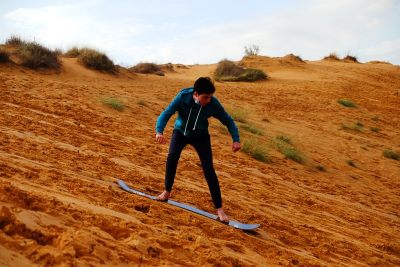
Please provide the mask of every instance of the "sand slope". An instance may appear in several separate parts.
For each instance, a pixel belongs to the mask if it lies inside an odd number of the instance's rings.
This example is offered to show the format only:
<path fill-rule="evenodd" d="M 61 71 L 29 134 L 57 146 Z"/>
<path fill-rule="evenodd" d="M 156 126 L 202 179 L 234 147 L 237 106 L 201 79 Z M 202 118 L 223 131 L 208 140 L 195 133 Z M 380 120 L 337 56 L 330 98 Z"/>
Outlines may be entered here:
<path fill-rule="evenodd" d="M 251 134 L 244 123 L 239 123 L 242 141 L 256 140 L 267 149 L 273 162 L 268 164 L 257 161 L 243 152 L 231 153 L 231 139 L 217 120 L 210 120 L 215 165 L 222 189 L 224 205 L 228 214 L 238 221 L 263 224 L 256 233 L 246 233 L 168 205 L 125 193 L 116 187 L 115 180 L 120 177 L 136 189 L 155 195 L 163 189 L 164 165 L 168 147 L 154 142 L 154 126 L 158 115 L 181 88 L 191 86 L 197 77 L 211 74 L 216 65 L 202 65 L 179 68 L 163 77 L 151 75 L 134 75 L 125 71 L 115 76 L 85 69 L 72 59 L 63 59 L 63 70 L 58 75 L 29 70 L 9 63 L 0 66 L 0 266 L 95 266 L 104 264 L 108 266 L 295 266 L 400 266 L 400 162 L 382 157 L 383 149 L 400 150 L 400 67 L 387 64 L 362 64 L 324 61 L 299 62 L 290 57 L 282 58 L 255 57 L 244 59 L 243 66 L 261 68 L 268 73 L 270 80 L 256 83 L 217 83 L 217 96 L 228 110 L 245 113 L 247 124 L 260 130 L 263 135 Z M 173 199 L 213 212 L 213 208 L 197 156 L 189 146 L 182 154 L 174 187 Z M 295 147 L 306 156 L 306 163 L 302 165 L 286 158 L 271 145 L 271 140 L 278 135 L 288 136 Z M 101 100 L 107 97 L 117 97 L 127 106 L 122 113 L 103 105 Z M 350 99 L 359 106 L 355 109 L 343 107 L 336 102 L 342 98 Z M 170 137 L 173 124 L 171 120 L 165 134 Z M 351 129 L 355 123 L 363 124 L 361 128 Z M 317 165 L 325 167 L 326 172 L 316 170 Z M 350 159 L 356 167 L 348 165 Z"/>

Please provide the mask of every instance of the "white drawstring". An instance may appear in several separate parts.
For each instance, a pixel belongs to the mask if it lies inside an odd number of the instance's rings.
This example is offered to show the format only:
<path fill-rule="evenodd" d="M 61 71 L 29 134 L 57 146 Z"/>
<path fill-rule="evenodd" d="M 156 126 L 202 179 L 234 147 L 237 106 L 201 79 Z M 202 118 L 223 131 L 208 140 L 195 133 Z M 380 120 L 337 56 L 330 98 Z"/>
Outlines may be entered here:
<path fill-rule="evenodd" d="M 192 107 L 191 107 L 187 121 L 186 126 L 185 124 L 184 136 L 186 136 L 186 131 L 187 127 L 190 117 L 192 109 Z"/>
<path fill-rule="evenodd" d="M 197 122 L 200 112 L 202 108 L 202 107 L 201 105 L 195 121 L 194 127 L 193 128 L 193 132 L 195 130 Z"/>

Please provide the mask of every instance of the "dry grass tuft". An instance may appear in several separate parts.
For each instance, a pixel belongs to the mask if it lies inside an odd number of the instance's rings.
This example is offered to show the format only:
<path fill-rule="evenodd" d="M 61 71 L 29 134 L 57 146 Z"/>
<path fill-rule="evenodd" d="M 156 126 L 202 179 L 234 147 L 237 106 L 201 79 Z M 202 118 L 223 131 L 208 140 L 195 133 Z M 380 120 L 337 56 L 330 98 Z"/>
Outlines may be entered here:
<path fill-rule="evenodd" d="M 343 61 L 348 62 L 359 63 L 358 59 L 356 59 L 358 58 L 354 56 L 347 54 L 349 55 L 345 55 L 347 56 L 343 58 Z"/>
<path fill-rule="evenodd" d="M 139 63 L 133 67 L 130 68 L 130 70 L 137 73 L 148 74 L 155 74 L 160 76 L 164 76 L 165 75 L 160 66 L 154 63 Z"/>
<path fill-rule="evenodd" d="M 78 61 L 82 64 L 88 68 L 97 70 L 101 70 L 109 72 L 113 72 L 116 71 L 116 67 L 113 62 L 113 61 L 108 58 L 108 56 L 103 53 L 93 49 L 89 48 L 81 48 L 83 49 L 78 49 Z"/>
<path fill-rule="evenodd" d="M 324 57 L 324 60 L 341 61 L 340 60 L 336 53 L 330 53 L 328 56 Z"/>
<path fill-rule="evenodd" d="M 229 60 L 226 59 L 219 62 L 216 69 L 214 73 L 214 79 L 217 81 L 252 81 L 263 80 L 267 79 L 267 76 L 262 70 L 242 67 Z"/>

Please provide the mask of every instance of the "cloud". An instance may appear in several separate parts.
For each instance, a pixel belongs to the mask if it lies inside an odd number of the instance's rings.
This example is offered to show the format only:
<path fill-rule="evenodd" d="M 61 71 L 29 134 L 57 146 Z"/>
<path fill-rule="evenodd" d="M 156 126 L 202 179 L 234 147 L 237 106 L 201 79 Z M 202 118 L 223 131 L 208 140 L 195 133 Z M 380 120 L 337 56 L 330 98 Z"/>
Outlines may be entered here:
<path fill-rule="evenodd" d="M 258 9 L 254 6 L 254 16 L 240 16 L 238 11 L 233 12 L 237 17 L 233 18 L 229 17 L 229 10 L 237 7 L 230 7 L 208 13 L 213 16 L 203 20 L 191 10 L 190 16 L 183 12 L 174 12 L 174 8 L 181 6 L 180 1 L 174 1 L 172 7 L 162 5 L 159 1 L 155 4 L 138 4 L 132 5 L 125 1 L 120 5 L 110 5 L 105 1 L 95 1 L 65 5 L 57 5 L 38 8 L 20 8 L 5 14 L 2 18 L 6 26 L 6 31 L 1 30 L 2 34 L 16 34 L 36 40 L 52 47 L 66 49 L 74 45 L 83 46 L 90 46 L 105 52 L 119 64 L 131 65 L 140 61 L 169 62 L 177 62 L 186 64 L 201 63 L 213 63 L 225 58 L 237 60 L 244 55 L 244 47 L 254 44 L 259 46 L 262 54 L 270 56 L 281 56 L 291 53 L 299 55 L 305 59 L 316 60 L 322 58 L 331 52 L 335 52 L 342 56 L 348 53 L 358 56 L 360 60 L 384 60 L 399 64 L 399 32 L 394 25 L 400 25 L 400 2 L 395 0 L 374 1 L 370 0 L 342 0 L 330 1 L 305 0 L 301 1 L 290 1 L 271 12 Z M 196 7 L 197 13 L 207 12 L 207 2 Z M 189 4 L 184 4 L 183 9 L 190 12 Z"/>

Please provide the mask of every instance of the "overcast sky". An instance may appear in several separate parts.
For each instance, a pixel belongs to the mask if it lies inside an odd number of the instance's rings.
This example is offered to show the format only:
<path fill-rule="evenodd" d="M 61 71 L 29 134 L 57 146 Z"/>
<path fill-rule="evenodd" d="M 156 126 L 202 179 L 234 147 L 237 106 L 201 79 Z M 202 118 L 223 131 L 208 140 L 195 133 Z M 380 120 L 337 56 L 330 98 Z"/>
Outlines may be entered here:
<path fill-rule="evenodd" d="M 298 55 L 307 60 L 318 60 L 334 51 L 341 57 L 350 54 L 358 57 L 361 62 L 376 60 L 388 61 L 400 65 L 400 0 L 253 0 L 203 0 L 199 1 L 169 0 L 126 1 L 90 0 L 53 1 L 45 0 L 0 0 L 0 43 L 4 43 L 6 39 L 12 35 L 16 35 L 26 40 L 34 40 L 48 47 L 66 50 L 74 46 L 87 46 L 103 51 L 117 64 L 131 66 L 141 62 L 197 64 L 215 63 L 224 58 L 238 60 L 244 56 L 244 46 L 256 45 L 260 47 L 260 54 L 268 56 L 283 56 L 290 53 Z"/>

